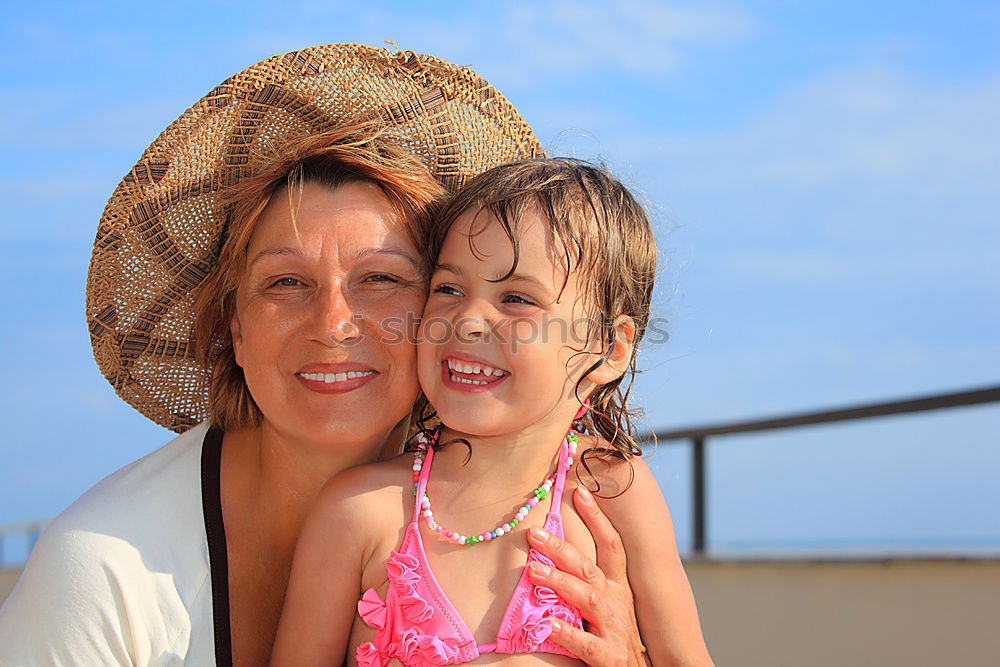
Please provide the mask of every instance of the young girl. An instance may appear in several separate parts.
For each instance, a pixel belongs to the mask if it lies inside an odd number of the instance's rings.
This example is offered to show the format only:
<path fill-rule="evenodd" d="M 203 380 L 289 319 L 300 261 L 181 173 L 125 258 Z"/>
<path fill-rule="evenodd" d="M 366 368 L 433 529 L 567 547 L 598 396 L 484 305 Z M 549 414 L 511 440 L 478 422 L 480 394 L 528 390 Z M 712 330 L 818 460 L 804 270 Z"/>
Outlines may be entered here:
<path fill-rule="evenodd" d="M 555 623 L 582 627 L 581 613 L 547 587 L 532 584 L 528 569 L 552 562 L 527 546 L 526 530 L 541 528 L 562 537 L 593 559 L 595 544 L 570 500 L 577 484 L 589 488 L 623 540 L 641 635 L 652 664 L 711 664 L 699 627 L 693 598 L 679 559 L 668 509 L 636 442 L 626 402 L 638 345 L 647 323 L 655 271 L 655 243 L 647 215 L 625 188 L 602 170 L 572 159 L 517 162 L 481 174 L 456 196 L 434 224 L 427 250 L 434 270 L 418 339 L 418 375 L 428 403 L 417 411 L 418 437 L 411 453 L 339 474 L 325 487 L 299 541 L 272 664 L 363 664 L 444 665 L 503 658 L 508 662 L 580 663 L 549 637 Z"/>

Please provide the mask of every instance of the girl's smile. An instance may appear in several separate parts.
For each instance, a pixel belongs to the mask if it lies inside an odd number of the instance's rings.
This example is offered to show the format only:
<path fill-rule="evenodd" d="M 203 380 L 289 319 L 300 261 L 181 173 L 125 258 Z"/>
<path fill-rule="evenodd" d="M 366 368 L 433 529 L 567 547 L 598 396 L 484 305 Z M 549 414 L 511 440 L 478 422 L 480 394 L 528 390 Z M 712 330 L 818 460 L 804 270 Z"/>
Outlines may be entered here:
<path fill-rule="evenodd" d="M 574 392 L 577 381 L 597 357 L 579 323 L 584 314 L 575 272 L 566 275 L 566 268 L 542 217 L 527 212 L 520 223 L 516 264 L 512 243 L 491 212 L 473 209 L 459 216 L 447 234 L 430 283 L 430 293 L 423 316 L 418 357 L 418 373 L 425 394 L 448 429 L 474 436 L 493 436 L 522 431 L 544 421 L 563 428 L 570 423 L 590 385 L 586 380 L 580 387 L 580 399 Z"/>
<path fill-rule="evenodd" d="M 487 391 L 493 389 L 510 376 L 510 372 L 468 355 L 459 356 L 452 354 L 447 354 L 442 363 L 442 381 L 445 387 L 452 390 L 468 392 Z"/>

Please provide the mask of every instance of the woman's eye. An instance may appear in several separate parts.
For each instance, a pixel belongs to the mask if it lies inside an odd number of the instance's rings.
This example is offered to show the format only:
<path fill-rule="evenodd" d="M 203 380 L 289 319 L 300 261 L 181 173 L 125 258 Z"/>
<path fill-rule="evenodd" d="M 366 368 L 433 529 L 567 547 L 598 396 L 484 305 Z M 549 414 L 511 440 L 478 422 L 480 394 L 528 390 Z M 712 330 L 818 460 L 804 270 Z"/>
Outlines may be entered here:
<path fill-rule="evenodd" d="M 271 285 L 273 287 L 295 287 L 301 284 L 299 280 L 295 278 L 286 276 L 278 279 L 274 281 Z"/>
<path fill-rule="evenodd" d="M 433 291 L 435 293 L 446 294 L 454 296 L 461 296 L 461 294 L 455 287 L 448 285 L 440 285 L 435 287 Z"/>
<path fill-rule="evenodd" d="M 389 274 L 378 273 L 370 275 L 366 278 L 366 282 L 383 283 L 390 282 L 395 283 L 400 281 L 396 277 Z"/>

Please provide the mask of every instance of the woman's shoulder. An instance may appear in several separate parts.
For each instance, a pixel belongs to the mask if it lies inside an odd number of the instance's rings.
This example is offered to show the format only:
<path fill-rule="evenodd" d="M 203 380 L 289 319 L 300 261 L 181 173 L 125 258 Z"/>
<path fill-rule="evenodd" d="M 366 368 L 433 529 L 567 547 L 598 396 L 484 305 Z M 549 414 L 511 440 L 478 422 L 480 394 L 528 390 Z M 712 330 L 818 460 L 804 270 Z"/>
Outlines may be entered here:
<path fill-rule="evenodd" d="M 110 474 L 83 494 L 52 522 L 48 530 L 57 532 L 90 533 L 128 537 L 132 544 L 143 535 L 160 536 L 186 531 L 192 526 L 191 515 L 201 516 L 202 500 L 201 494 L 202 482 L 201 468 L 202 446 L 208 431 L 207 423 L 190 429 L 149 454 Z"/>
<path fill-rule="evenodd" d="M 38 657 L 37 650 L 52 658 L 65 650 L 68 662 L 93 658 L 95 664 L 118 664 L 120 656 L 147 651 L 177 651 L 184 655 L 192 645 L 202 645 L 199 627 L 210 622 L 210 579 L 203 520 L 200 478 L 201 445 L 208 428 L 203 426 L 188 431 L 152 453 L 104 478 L 52 521 L 39 538 L 17 585 L 0 612 L 0 643 L 14 653 L 0 653 L 0 662 L 13 655 Z M 155 623 L 145 623 L 151 618 L 162 619 Z M 125 619 L 135 620 L 134 628 Z"/>
<path fill-rule="evenodd" d="M 36 550 L 57 562 L 66 560 L 83 573 L 104 571 L 111 574 L 128 571 L 168 572 L 179 587 L 188 582 L 196 586 L 208 570 L 202 499 L 201 466 L 202 444 L 208 431 L 207 425 L 200 425 L 176 437 L 158 449 L 109 475 L 83 494 L 50 523 L 40 538 Z"/>

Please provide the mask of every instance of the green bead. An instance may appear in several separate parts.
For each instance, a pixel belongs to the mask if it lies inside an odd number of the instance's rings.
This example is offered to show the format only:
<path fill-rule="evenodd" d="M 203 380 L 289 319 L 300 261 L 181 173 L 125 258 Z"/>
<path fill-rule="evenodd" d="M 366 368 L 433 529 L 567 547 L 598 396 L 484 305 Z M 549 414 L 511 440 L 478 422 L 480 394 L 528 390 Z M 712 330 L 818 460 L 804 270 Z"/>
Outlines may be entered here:
<path fill-rule="evenodd" d="M 510 521 L 510 525 L 513 527 L 517 525 L 518 524 L 518 520 L 515 518 Z"/>
<path fill-rule="evenodd" d="M 578 436 L 574 433 L 568 433 L 566 438 L 570 441 L 574 442 L 578 442 Z"/>

